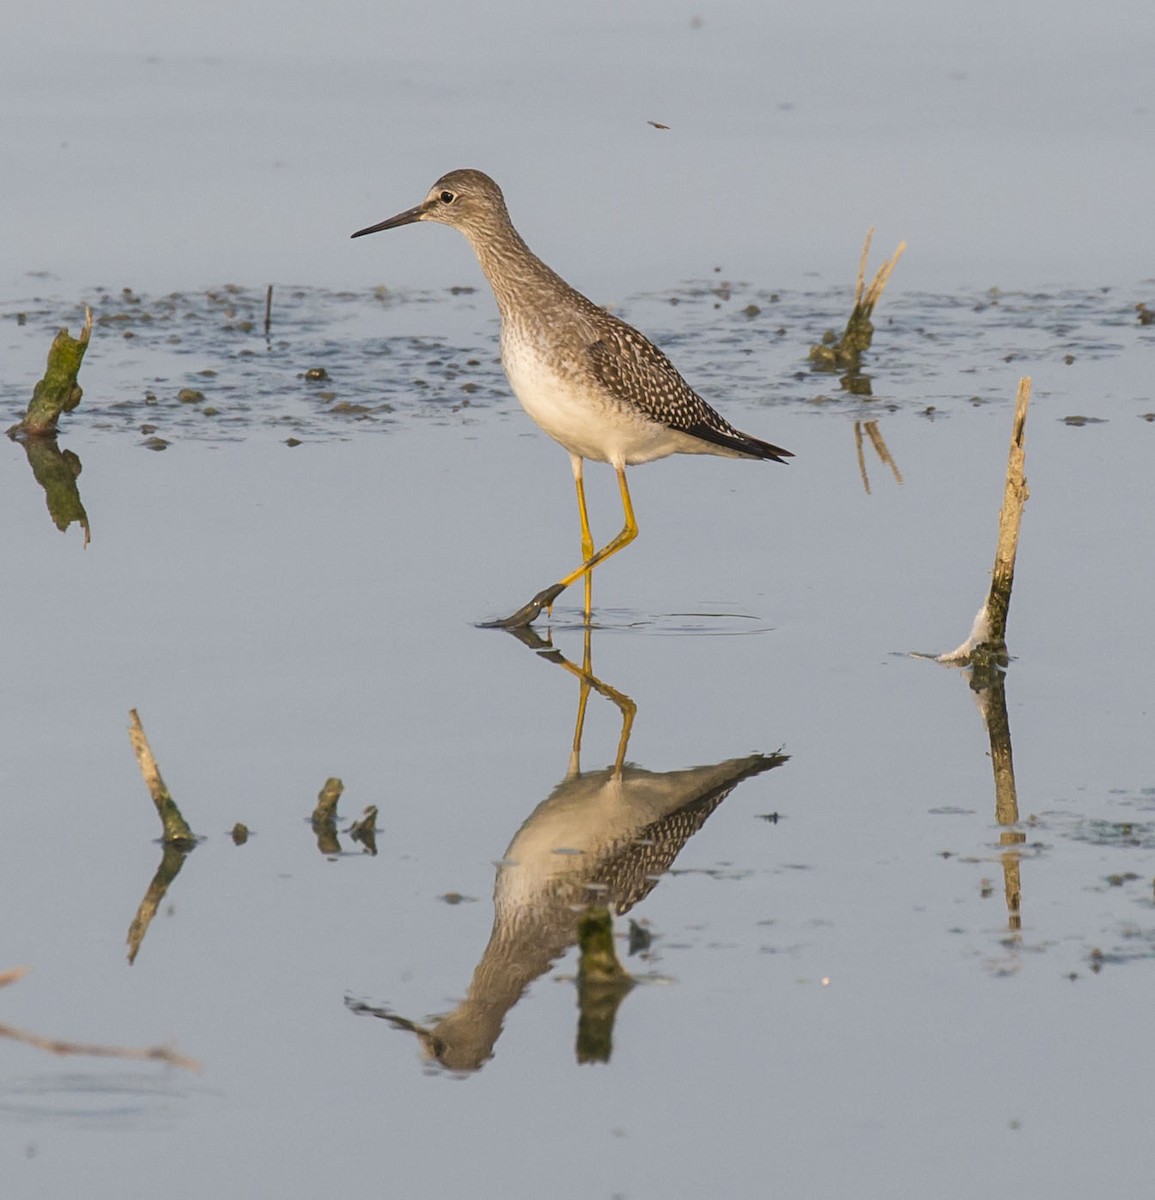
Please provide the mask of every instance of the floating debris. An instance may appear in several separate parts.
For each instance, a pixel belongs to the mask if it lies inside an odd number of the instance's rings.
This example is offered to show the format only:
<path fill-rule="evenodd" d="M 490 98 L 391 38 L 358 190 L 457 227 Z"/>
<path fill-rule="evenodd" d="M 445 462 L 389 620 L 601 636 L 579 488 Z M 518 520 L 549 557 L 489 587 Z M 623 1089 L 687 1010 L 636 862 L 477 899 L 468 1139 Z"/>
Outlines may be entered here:
<path fill-rule="evenodd" d="M 373 856 L 377 855 L 376 838 L 376 822 L 378 811 L 377 806 L 371 805 L 364 810 L 363 817 L 351 825 L 347 832 L 352 839 L 363 846 L 366 852 Z"/>

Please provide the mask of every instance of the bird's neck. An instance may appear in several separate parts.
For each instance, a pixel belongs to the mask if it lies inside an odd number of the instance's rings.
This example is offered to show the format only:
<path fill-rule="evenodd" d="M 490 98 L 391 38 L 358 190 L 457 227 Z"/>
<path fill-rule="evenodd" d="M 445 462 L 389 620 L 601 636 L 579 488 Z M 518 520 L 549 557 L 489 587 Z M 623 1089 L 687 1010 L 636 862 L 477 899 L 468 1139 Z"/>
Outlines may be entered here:
<path fill-rule="evenodd" d="M 516 325 L 533 318 L 529 315 L 536 311 L 539 316 L 572 292 L 571 288 L 550 268 L 532 252 L 511 223 L 505 222 L 499 226 L 486 229 L 483 234 L 466 233 L 493 292 L 503 321 Z"/>

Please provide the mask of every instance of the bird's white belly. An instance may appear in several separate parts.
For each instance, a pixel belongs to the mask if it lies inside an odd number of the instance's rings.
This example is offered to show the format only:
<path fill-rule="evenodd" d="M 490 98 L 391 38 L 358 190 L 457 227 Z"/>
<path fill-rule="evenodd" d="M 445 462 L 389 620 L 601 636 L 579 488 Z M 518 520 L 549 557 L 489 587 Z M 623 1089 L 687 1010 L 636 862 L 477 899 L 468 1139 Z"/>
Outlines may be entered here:
<path fill-rule="evenodd" d="M 614 401 L 591 379 L 587 383 L 577 371 L 571 376 L 562 375 L 525 343 L 503 346 L 502 359 L 513 392 L 525 410 L 542 429 L 571 453 L 582 458 L 622 465 L 651 461 L 681 449 L 682 435 Z"/>

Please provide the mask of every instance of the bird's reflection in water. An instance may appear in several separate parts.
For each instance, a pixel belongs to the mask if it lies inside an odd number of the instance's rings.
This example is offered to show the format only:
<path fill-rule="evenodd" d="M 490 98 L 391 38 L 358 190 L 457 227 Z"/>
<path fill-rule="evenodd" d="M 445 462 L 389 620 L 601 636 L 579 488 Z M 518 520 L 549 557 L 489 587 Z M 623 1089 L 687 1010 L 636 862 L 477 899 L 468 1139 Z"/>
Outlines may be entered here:
<path fill-rule="evenodd" d="M 418 1037 L 428 1058 L 454 1072 L 476 1071 L 491 1057 L 507 1013 L 533 982 L 575 943 L 580 915 L 594 903 L 623 915 L 650 893 L 684 846 L 740 781 L 785 763 L 786 755 L 758 753 L 679 771 L 651 772 L 626 762 L 626 750 L 636 711 L 634 701 L 596 677 L 591 668 L 590 632 L 587 627 L 582 666 L 573 663 L 530 628 L 515 631 L 515 635 L 538 654 L 576 676 L 580 684 L 578 711 L 569 767 L 564 778 L 524 821 L 498 865 L 494 894 L 494 925 L 463 1002 L 432 1025 L 421 1025 L 388 1010 L 347 1000 L 353 1010 L 380 1017 Z M 582 771 L 580 761 L 582 731 L 591 691 L 616 704 L 623 721 L 614 764 L 601 770 Z"/>

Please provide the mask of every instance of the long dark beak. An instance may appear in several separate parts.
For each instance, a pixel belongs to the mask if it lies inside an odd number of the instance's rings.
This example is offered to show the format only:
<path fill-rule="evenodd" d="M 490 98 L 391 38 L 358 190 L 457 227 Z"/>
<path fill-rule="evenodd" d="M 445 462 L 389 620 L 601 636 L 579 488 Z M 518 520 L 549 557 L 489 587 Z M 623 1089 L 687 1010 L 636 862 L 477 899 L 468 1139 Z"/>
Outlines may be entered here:
<path fill-rule="evenodd" d="M 425 205 L 422 204 L 379 223 L 353 233 L 350 237 L 355 238 L 396 227 L 413 223 L 421 219 L 425 211 Z"/>

